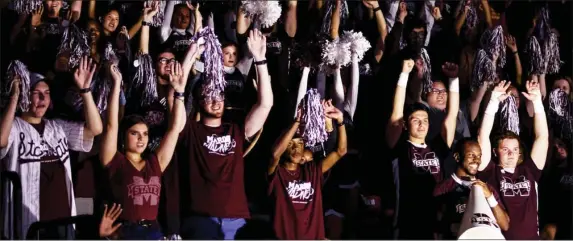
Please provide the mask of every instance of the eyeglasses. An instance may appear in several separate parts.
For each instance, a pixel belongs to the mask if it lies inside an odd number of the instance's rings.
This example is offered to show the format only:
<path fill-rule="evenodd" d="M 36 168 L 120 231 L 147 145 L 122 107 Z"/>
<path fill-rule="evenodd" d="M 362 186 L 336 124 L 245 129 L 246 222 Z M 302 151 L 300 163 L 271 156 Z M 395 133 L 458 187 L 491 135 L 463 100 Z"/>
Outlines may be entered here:
<path fill-rule="evenodd" d="M 220 95 L 218 96 L 210 97 L 206 97 L 203 101 L 206 103 L 208 103 L 224 101 L 225 99 L 224 95 Z"/>
<path fill-rule="evenodd" d="M 175 63 L 176 59 L 175 61 L 175 58 L 160 58 L 159 61 L 159 63 L 164 64 L 170 64 Z"/>
<path fill-rule="evenodd" d="M 447 90 L 445 89 L 432 88 L 431 91 L 432 93 L 437 94 L 446 94 L 447 92 Z"/>

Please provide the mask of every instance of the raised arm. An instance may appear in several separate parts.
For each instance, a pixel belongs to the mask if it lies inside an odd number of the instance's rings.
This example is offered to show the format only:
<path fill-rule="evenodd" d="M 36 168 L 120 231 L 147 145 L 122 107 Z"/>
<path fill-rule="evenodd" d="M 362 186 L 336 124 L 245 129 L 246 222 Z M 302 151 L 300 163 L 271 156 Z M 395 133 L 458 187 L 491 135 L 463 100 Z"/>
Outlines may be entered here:
<path fill-rule="evenodd" d="M 534 162 L 537 167 L 541 170 L 544 168 L 546 162 L 547 154 L 549 146 L 549 134 L 546 116 L 542 100 L 541 92 L 539 88 L 539 83 L 527 81 L 526 85 L 527 93 L 524 92 L 523 94 L 527 99 L 533 103 L 534 114 L 534 131 L 535 137 L 533 145 L 531 151 L 531 158 Z"/>
<path fill-rule="evenodd" d="M 141 30 L 140 41 L 140 52 L 145 54 L 149 54 L 149 36 L 150 26 L 146 25 L 142 26 Z M 143 18 L 144 22 L 149 23 L 153 20 L 153 16 L 159 11 L 157 2 L 153 2 L 152 6 L 144 8 L 143 13 Z"/>
<path fill-rule="evenodd" d="M 246 33 L 248 29 L 251 24 L 251 19 L 248 17 L 247 16 L 241 7 L 239 7 L 238 12 L 237 18 L 236 22 L 237 24 L 236 28 L 237 34 L 241 35 Z"/>
<path fill-rule="evenodd" d="M 489 6 L 488 0 L 481 0 L 481 5 L 483 8 L 484 15 L 485 19 L 488 29 L 493 27 L 493 23 L 492 18 L 490 4 Z"/>
<path fill-rule="evenodd" d="M 70 10 L 71 14 L 69 15 L 70 17 L 70 19 L 68 19 L 71 23 L 75 23 L 79 19 L 81 15 L 82 5 L 82 0 L 74 0 L 71 5 L 71 9 Z"/>
<path fill-rule="evenodd" d="M 469 11 L 470 6 L 468 6 L 465 2 L 463 8 L 463 9 L 456 17 L 455 23 L 454 26 L 454 30 L 457 36 L 460 36 L 461 32 L 461 30 L 466 20 L 468 11 Z M 466 1 L 468 0 L 464 0 L 462 1 Z"/>
<path fill-rule="evenodd" d="M 273 95 L 271 87 L 270 78 L 267 67 L 265 58 L 266 50 L 266 37 L 257 29 L 250 31 L 247 43 L 250 51 L 254 57 L 258 77 L 257 88 L 258 99 L 248 114 L 245 121 L 245 135 L 247 139 L 255 135 L 263 126 L 267 118 L 273 104 Z"/>
<path fill-rule="evenodd" d="M 303 72 L 299 85 L 295 108 L 295 112 L 294 115 L 296 118 L 298 111 L 298 107 L 301 101 L 304 97 L 306 93 L 308 85 L 308 79 L 310 71 L 310 68 L 308 67 L 304 67 L 303 70 Z"/>
<path fill-rule="evenodd" d="M 90 139 L 100 134 L 101 134 L 103 128 L 102 123 L 101 117 L 98 110 L 93 98 L 91 91 L 89 91 L 93 77 L 96 68 L 96 64 L 91 59 L 86 56 L 84 56 L 81 61 L 79 66 L 76 70 L 74 74 L 74 80 L 77 87 L 81 90 L 88 90 L 87 92 L 81 91 L 80 95 L 83 101 L 84 117 L 85 121 L 84 132 L 84 139 Z"/>
<path fill-rule="evenodd" d="M 406 2 L 399 2 L 398 17 L 384 43 L 385 51 L 385 55 L 395 56 L 400 50 L 400 41 L 404 27 L 404 21 L 408 14 Z"/>
<path fill-rule="evenodd" d="M 375 58 L 378 63 L 381 59 L 384 52 L 384 44 L 386 37 L 388 33 L 386 22 L 382 11 L 377 0 L 363 0 L 363 4 L 371 11 L 375 11 L 373 13 L 375 17 L 379 34 L 380 34 L 379 38 L 378 38 L 375 50 Z"/>
<path fill-rule="evenodd" d="M 129 29 L 128 34 L 129 32 L 129 36 L 135 36 L 140 29 L 142 28 L 144 19 L 144 13 L 142 13 L 142 14 L 138 20 L 138 21 L 133 24 Z M 159 3 L 158 6 L 159 8 Z"/>
<path fill-rule="evenodd" d="M 88 15 L 89 19 L 95 20 L 96 18 L 96 0 L 90 0 L 89 2 Z"/>
<path fill-rule="evenodd" d="M 14 76 L 11 92 L 10 99 L 4 111 L 3 115 L 1 119 L 0 127 L 2 131 L 0 131 L 0 148 L 5 148 L 8 144 L 13 122 L 17 109 L 20 91 L 20 76 Z M 27 92 L 23 94 L 28 94 Z"/>
<path fill-rule="evenodd" d="M 344 110 L 349 114 L 352 120 L 356 110 L 358 97 L 359 85 L 359 69 L 358 58 L 356 54 L 352 54 L 351 75 L 351 82 L 347 90 L 347 94 L 345 98 L 344 106 Z"/>
<path fill-rule="evenodd" d="M 334 83 L 332 87 L 333 88 L 332 90 L 334 103 L 337 108 L 342 108 L 345 97 L 344 91 L 344 87 L 342 81 L 340 70 L 340 66 L 337 66 L 334 73 Z"/>
<path fill-rule="evenodd" d="M 164 19 L 161 27 L 160 28 L 160 42 L 163 43 L 168 39 L 172 31 L 171 27 L 171 23 L 175 5 L 176 1 L 167 1 L 166 6 L 164 12 Z"/>
<path fill-rule="evenodd" d="M 203 30 L 203 20 L 202 15 L 200 11 L 200 6 L 198 3 L 197 6 L 193 8 L 194 24 L 194 30 L 193 34 L 197 34 L 202 28 Z M 189 3 L 188 5 L 190 5 Z"/>
<path fill-rule="evenodd" d="M 331 17 L 330 36 L 332 40 L 338 39 L 339 35 L 340 17 L 340 13 L 342 5 L 342 1 L 340 0 L 336 0 L 336 3 L 335 8 L 332 13 Z"/>
<path fill-rule="evenodd" d="M 519 56 L 518 50 L 515 39 L 513 36 L 509 35 L 505 37 L 506 42 L 506 46 L 510 49 L 511 53 L 514 58 L 515 69 L 516 73 L 516 81 L 519 86 L 522 84 L 522 67 L 521 62 Z"/>
<path fill-rule="evenodd" d="M 286 15 L 285 29 L 287 34 L 289 37 L 294 38 L 296 34 L 297 28 L 297 0 L 289 0 L 288 3 L 288 9 Z"/>
<path fill-rule="evenodd" d="M 442 70 L 449 79 L 449 88 L 448 99 L 447 114 L 444 120 L 441 133 L 443 139 L 449 148 L 451 147 L 455 137 L 456 130 L 457 118 L 459 110 L 459 101 L 460 103 L 459 89 L 458 66 L 452 63 L 446 63 L 442 66 Z"/>
<path fill-rule="evenodd" d="M 390 148 L 394 148 L 398 141 L 402 132 L 404 120 L 403 119 L 404 106 L 406 95 L 406 91 L 408 80 L 409 75 L 412 70 L 414 66 L 414 61 L 410 59 L 403 61 L 402 72 L 398 80 L 394 96 L 393 107 L 392 113 L 387 125 L 386 130 L 386 142 Z"/>
<path fill-rule="evenodd" d="M 322 167 L 322 172 L 324 173 L 326 172 L 335 165 L 337 161 L 341 159 L 347 152 L 347 139 L 346 132 L 344 124 L 343 113 L 335 107 L 333 106 L 331 100 L 323 102 L 325 113 L 325 117 L 335 120 L 338 126 L 338 139 L 337 146 L 336 150 L 329 153 L 321 163 Z"/>
<path fill-rule="evenodd" d="M 185 88 L 187 81 L 182 67 L 179 63 L 175 63 L 172 67 L 169 77 L 170 84 L 175 92 L 175 100 L 173 105 L 173 109 L 170 114 L 168 129 L 160 143 L 160 144 L 156 152 L 162 173 L 164 171 L 171 161 L 177 142 L 179 135 L 186 123 L 186 118 L 177 118 L 181 116 L 185 116 L 184 95 Z"/>
<path fill-rule="evenodd" d="M 491 147 L 490 136 L 493 126 L 496 114 L 498 110 L 500 102 L 504 101 L 508 97 L 507 90 L 511 84 L 510 82 L 502 81 L 493 89 L 491 93 L 491 97 L 484 114 L 478 136 L 478 141 L 480 145 L 482 153 L 482 161 L 478 169 L 480 171 L 484 170 L 488 165 L 491 160 L 491 155 L 492 151 Z"/>
<path fill-rule="evenodd" d="M 491 83 L 492 82 L 484 81 L 480 87 L 477 90 L 472 93 L 470 100 L 470 107 L 469 105 L 470 111 L 470 119 L 472 123 L 477 117 L 479 113 L 480 109 L 481 103 Z"/>
<path fill-rule="evenodd" d="M 287 149 L 290 142 L 293 138 L 297 131 L 299 127 L 301 118 L 301 113 L 300 109 L 297 109 L 297 115 L 295 120 L 287 131 L 284 132 L 274 145 L 272 149 L 272 159 L 271 159 L 268 167 L 267 174 L 270 175 L 274 173 L 284 152 Z"/>
<path fill-rule="evenodd" d="M 121 86 L 122 76 L 116 64 L 111 65 L 109 70 L 111 74 L 113 81 L 113 86 L 108 100 L 107 115 L 106 128 L 101 140 L 100 149 L 100 155 L 99 155 L 101 163 L 105 166 L 112 161 L 113 158 L 117 151 L 119 123 L 119 101 Z M 122 135 L 125 133 L 121 133 Z"/>

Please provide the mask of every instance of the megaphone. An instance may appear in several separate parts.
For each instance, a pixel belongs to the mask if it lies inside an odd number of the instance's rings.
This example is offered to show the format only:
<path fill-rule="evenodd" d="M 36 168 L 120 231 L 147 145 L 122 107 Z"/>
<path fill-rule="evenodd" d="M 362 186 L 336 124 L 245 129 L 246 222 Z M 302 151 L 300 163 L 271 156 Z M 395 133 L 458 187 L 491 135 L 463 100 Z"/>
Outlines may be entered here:
<path fill-rule="evenodd" d="M 499 227 L 491 209 L 484 195 L 482 187 L 478 185 L 473 185 L 470 195 L 460 227 L 458 234 L 458 240 L 477 239 L 486 239 L 505 240 L 505 239 Z"/>

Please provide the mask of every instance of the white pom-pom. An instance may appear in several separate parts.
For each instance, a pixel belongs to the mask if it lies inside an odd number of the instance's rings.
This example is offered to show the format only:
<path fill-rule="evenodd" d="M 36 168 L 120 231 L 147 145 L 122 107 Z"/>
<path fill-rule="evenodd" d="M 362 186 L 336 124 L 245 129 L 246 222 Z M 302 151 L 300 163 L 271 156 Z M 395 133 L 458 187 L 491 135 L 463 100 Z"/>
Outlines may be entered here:
<path fill-rule="evenodd" d="M 278 1 L 272 1 L 260 0 L 248 1 L 244 0 L 242 3 L 242 8 L 246 15 L 254 18 L 260 22 L 261 26 L 267 28 L 273 26 L 277 21 L 280 18 L 282 10 L 280 6 Z"/>
<path fill-rule="evenodd" d="M 326 41 L 326 44 L 323 45 L 322 58 L 324 64 L 332 66 L 339 66 L 341 67 L 346 66 L 350 63 L 351 59 L 351 54 L 350 49 L 351 43 L 349 42 L 339 41 L 341 40 L 337 39 L 333 41 Z"/>
<path fill-rule="evenodd" d="M 359 61 L 363 60 L 364 55 L 371 47 L 371 45 L 369 41 L 365 38 L 361 32 L 348 31 L 344 31 L 341 41 L 342 42 L 350 43 L 350 48 L 351 52 L 357 54 L 358 60 Z"/>

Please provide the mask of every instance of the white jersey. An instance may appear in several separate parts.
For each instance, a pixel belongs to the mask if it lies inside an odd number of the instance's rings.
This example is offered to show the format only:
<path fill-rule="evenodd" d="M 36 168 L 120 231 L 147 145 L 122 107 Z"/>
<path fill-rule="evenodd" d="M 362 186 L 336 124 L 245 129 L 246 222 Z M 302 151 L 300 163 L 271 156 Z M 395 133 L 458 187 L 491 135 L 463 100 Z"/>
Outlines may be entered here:
<path fill-rule="evenodd" d="M 8 144 L 5 148 L 0 149 L 0 157 L 3 161 L 7 171 L 12 171 L 18 173 L 20 177 L 22 185 L 22 205 L 21 222 L 20 238 L 24 238 L 31 224 L 39 220 L 40 210 L 39 211 L 40 204 L 39 200 L 40 196 L 40 172 L 41 164 L 38 160 L 47 155 L 59 157 L 64 164 L 67 178 L 66 179 L 68 198 L 71 209 L 71 216 L 76 216 L 76 208 L 74 199 L 69 149 L 82 152 L 89 152 L 93 144 L 93 138 L 84 139 L 84 128 L 83 123 L 79 123 L 60 120 L 49 120 L 45 119 L 45 126 L 43 136 L 30 124 L 18 117 L 15 116 L 10 133 Z M 14 212 L 5 212 L 4 216 L 6 237 L 10 238 L 14 237 L 12 223 L 13 218 L 10 214 Z M 13 198 L 11 185 L 4 194 L 6 198 L 2 201 L 5 208 L 11 208 Z M 73 234 L 73 228 L 69 231 L 68 235 Z M 68 236 L 70 239 L 74 236 Z"/>

